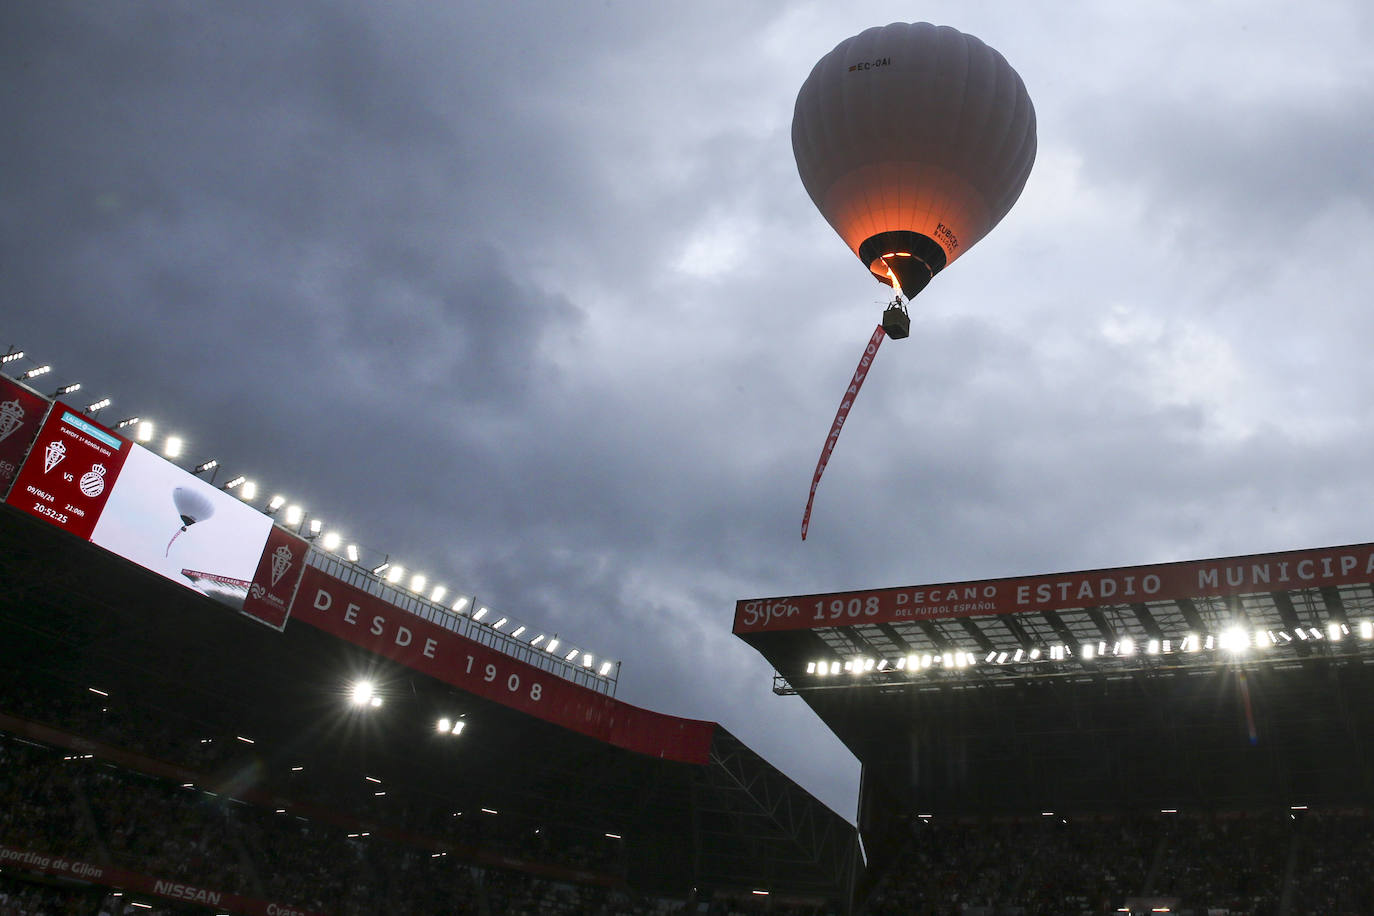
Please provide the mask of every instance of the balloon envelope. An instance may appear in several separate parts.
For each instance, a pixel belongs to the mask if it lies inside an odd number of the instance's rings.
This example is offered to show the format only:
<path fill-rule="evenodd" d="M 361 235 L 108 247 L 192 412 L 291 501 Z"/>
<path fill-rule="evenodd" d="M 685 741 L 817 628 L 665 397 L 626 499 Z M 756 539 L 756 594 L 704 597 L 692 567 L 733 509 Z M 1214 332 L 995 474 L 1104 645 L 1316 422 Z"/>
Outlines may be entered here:
<path fill-rule="evenodd" d="M 1020 195 L 1031 170 L 1037 148 L 1035 111 L 1020 77 L 997 51 L 959 30 L 922 23 L 896 23 L 867 30 L 840 43 L 816 64 L 797 96 L 792 127 L 793 149 L 801 179 L 816 206 L 858 257 L 881 281 L 898 286 L 909 297 L 920 291 L 935 273 L 964 253 L 1002 219 Z"/>
<path fill-rule="evenodd" d="M 213 515 L 214 509 L 213 505 L 207 497 L 191 488 L 178 487 L 173 490 L 172 496 L 176 509 L 182 520 L 184 527 L 206 519 Z"/>

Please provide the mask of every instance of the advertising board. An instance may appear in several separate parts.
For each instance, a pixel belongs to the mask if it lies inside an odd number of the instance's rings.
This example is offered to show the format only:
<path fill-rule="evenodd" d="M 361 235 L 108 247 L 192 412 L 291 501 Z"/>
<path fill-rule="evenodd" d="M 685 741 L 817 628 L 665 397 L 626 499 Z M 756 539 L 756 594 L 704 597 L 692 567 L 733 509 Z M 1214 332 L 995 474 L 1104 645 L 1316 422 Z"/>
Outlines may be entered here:
<path fill-rule="evenodd" d="M 715 723 L 670 716 L 635 707 L 565 680 L 406 611 L 335 578 L 312 566 L 303 575 L 292 613 L 293 625 L 305 623 L 465 691 L 622 748 L 657 757 L 698 764 L 707 762 Z"/>
<path fill-rule="evenodd" d="M 738 634 L 922 620 L 930 620 L 1208 597 L 1220 597 L 1374 582 L 1374 543 L 1234 557 L 1053 574 L 737 601 L 734 632 Z"/>

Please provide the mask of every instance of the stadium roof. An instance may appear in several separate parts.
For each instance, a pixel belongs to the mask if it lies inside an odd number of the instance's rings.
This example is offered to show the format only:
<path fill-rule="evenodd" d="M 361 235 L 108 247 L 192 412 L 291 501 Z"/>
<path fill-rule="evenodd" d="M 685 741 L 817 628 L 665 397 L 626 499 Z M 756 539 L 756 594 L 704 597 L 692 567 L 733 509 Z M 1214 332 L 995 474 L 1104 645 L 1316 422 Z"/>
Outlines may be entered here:
<path fill-rule="evenodd" d="M 1302 804 L 1374 805 L 1374 611 L 1374 543 L 1219 559 L 952 583 L 744 600 L 737 604 L 734 630 L 775 667 L 775 692 L 800 695 L 864 764 L 859 820 L 872 866 L 880 870 L 885 839 L 904 819 L 925 816 L 1037 816 L 1045 812 L 1104 813 L 1171 809 L 1244 809 Z"/>
<path fill-rule="evenodd" d="M 229 758 L 220 757 L 215 787 L 229 794 L 251 788 L 289 798 L 304 792 L 338 799 L 340 808 L 371 811 L 383 823 L 388 808 L 420 807 L 473 817 L 505 817 L 625 844 L 630 883 L 641 891 L 686 894 L 695 886 L 734 889 L 767 888 L 784 895 L 844 900 L 856 855 L 855 829 L 714 723 L 707 762 L 692 764 L 628 751 L 475 695 L 296 620 L 279 633 L 90 544 L 0 505 L 0 683 L 11 697 L 38 689 L 81 722 L 112 708 L 141 725 L 135 750 L 156 756 L 172 746 L 205 740 L 227 742 Z M 347 695 L 356 679 L 369 679 L 384 702 L 381 708 L 351 706 Z M 441 716 L 467 723 L 459 737 L 439 735 L 434 725 Z"/>

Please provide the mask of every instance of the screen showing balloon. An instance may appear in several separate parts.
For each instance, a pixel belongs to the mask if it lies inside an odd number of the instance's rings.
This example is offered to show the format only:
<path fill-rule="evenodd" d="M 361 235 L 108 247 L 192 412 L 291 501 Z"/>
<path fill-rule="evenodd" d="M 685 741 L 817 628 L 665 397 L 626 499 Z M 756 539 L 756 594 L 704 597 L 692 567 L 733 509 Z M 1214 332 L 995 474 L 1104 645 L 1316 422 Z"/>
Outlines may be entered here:
<path fill-rule="evenodd" d="M 172 580 L 203 593 L 234 608 L 241 610 L 272 525 L 271 519 L 246 504 L 141 447 L 133 446 L 91 535 L 90 541 Z"/>

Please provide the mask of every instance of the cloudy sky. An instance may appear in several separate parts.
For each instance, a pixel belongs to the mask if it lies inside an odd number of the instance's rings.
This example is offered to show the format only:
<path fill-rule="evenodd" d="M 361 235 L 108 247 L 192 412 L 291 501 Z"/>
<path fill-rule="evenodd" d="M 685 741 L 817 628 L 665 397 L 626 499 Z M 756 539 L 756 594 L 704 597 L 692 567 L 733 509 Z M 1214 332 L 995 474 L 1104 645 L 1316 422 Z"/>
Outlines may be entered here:
<path fill-rule="evenodd" d="M 845 816 L 854 817 L 859 766 L 797 698 L 774 697 L 767 663 L 730 634 L 735 599 L 1039 573 L 1369 541 L 1374 443 L 1374 257 L 1374 14 L 1364 2 L 1096 4 L 808 2 L 138 2 L 6 3 L 0 33 L 0 339 L 55 367 L 48 380 L 116 401 L 101 420 L 139 413 L 185 435 L 191 451 L 292 498 L 351 538 L 522 619 L 623 662 L 619 697 L 661 711 L 718 721 Z M 812 469 L 847 380 L 887 296 L 815 211 L 795 172 L 789 132 L 795 93 L 817 58 L 869 25 L 921 19 L 960 27 L 999 49 L 1024 78 L 1038 112 L 1039 156 L 1022 198 L 1005 221 L 914 301 L 912 338 L 883 347 L 824 479 L 806 543 L 798 530 Z"/>

